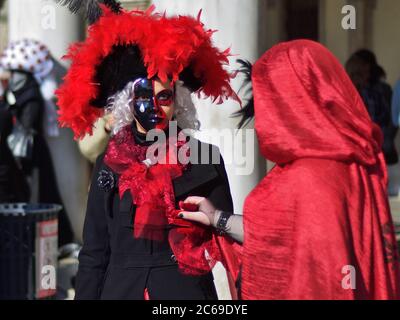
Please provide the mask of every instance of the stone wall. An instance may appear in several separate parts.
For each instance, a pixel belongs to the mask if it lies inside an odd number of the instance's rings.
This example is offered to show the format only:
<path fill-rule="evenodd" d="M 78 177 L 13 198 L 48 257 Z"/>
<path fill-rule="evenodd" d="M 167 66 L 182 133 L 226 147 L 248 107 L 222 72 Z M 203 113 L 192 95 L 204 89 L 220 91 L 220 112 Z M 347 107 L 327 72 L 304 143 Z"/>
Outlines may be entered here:
<path fill-rule="evenodd" d="M 0 0 L 0 52 L 3 50 L 6 45 L 8 41 L 8 33 L 7 14 L 7 1 L 5 0 Z"/>

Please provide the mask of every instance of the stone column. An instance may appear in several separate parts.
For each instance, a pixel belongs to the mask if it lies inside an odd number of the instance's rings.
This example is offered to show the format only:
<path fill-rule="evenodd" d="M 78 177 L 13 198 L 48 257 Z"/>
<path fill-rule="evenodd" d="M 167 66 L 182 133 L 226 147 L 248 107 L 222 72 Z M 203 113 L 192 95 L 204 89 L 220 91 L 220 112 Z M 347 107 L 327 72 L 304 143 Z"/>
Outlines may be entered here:
<path fill-rule="evenodd" d="M 188 14 L 195 17 L 202 8 L 202 20 L 207 28 L 219 30 L 213 36 L 215 44 L 221 49 L 231 48 L 231 52 L 236 55 L 230 59 L 233 70 L 239 66 L 234 61 L 239 58 L 254 62 L 266 48 L 260 48 L 259 39 L 259 26 L 262 19 L 261 13 L 267 12 L 260 9 L 266 1 L 216 0 L 212 1 L 200 0 L 196 1 L 174 0 L 167 1 L 159 0 L 152 1 L 156 6 L 156 10 L 160 12 L 166 11 L 167 15 L 176 14 Z M 210 100 L 201 100 L 195 99 L 195 103 L 201 124 L 201 130 L 197 136 L 202 140 L 208 140 L 205 142 L 215 142 L 202 132 L 208 129 L 235 129 L 239 119 L 231 118 L 231 114 L 240 109 L 239 103 L 230 100 L 220 105 L 212 104 Z M 259 157 L 256 140 L 255 139 L 254 169 L 249 175 L 237 175 L 236 164 L 227 164 L 228 173 L 235 206 L 235 212 L 242 213 L 244 199 L 265 174 L 265 160 Z M 237 77 L 232 83 L 237 91 L 240 87 L 243 78 Z M 220 145 L 222 152 L 230 152 L 231 144 L 224 148 Z M 247 138 L 243 137 L 244 144 Z M 252 128 L 251 124 L 246 128 Z M 227 154 L 226 158 L 231 157 Z"/>
<path fill-rule="evenodd" d="M 0 52 L 2 52 L 6 46 L 7 45 L 8 33 L 7 8 L 9 6 L 5 0 L 0 0 Z"/>
<path fill-rule="evenodd" d="M 357 30 L 349 31 L 349 53 L 351 54 L 357 50 L 363 48 L 372 48 L 373 44 L 373 31 L 374 25 L 373 21 L 374 11 L 377 5 L 376 0 L 352 0 L 348 3 L 355 7 L 357 14 Z"/>
<path fill-rule="evenodd" d="M 84 25 L 79 15 L 73 15 L 66 9 L 61 7 L 51 0 L 13 0 L 8 2 L 9 40 L 14 40 L 25 38 L 37 39 L 47 45 L 56 61 L 61 63 L 54 68 L 59 81 L 65 71 L 66 63 L 60 59 L 66 52 L 69 44 L 82 38 Z M 80 241 L 85 211 L 89 179 L 89 169 L 87 161 L 81 156 L 76 143 L 73 139 L 71 129 L 61 129 L 59 137 L 46 137 L 49 145 L 54 165 L 60 193 L 69 216 L 76 238 Z"/>

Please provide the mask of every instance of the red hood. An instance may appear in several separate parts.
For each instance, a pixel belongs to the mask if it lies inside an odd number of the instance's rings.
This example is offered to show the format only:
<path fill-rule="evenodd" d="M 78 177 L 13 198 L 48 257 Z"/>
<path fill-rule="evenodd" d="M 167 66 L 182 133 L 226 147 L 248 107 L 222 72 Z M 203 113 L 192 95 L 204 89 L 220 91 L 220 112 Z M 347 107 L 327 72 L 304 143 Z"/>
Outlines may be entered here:
<path fill-rule="evenodd" d="M 274 47 L 261 57 L 254 66 L 252 78 L 255 102 L 255 125 L 259 140 L 261 151 L 265 158 L 279 164 L 287 163 L 302 158 L 317 158 L 330 159 L 348 162 L 355 162 L 365 165 L 374 165 L 381 149 L 382 137 L 380 129 L 372 123 L 360 96 L 339 61 L 323 46 L 315 42 L 307 40 L 298 40 L 280 44 Z"/>

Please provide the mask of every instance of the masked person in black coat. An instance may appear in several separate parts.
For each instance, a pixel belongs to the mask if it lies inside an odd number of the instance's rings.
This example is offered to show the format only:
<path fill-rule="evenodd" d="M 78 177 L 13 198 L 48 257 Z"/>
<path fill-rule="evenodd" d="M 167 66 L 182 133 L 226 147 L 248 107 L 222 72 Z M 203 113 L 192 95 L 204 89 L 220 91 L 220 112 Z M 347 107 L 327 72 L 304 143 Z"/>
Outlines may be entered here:
<path fill-rule="evenodd" d="M 229 84 L 230 75 L 221 66 L 227 62 L 227 52 L 221 52 L 211 45 L 211 32 L 204 30 L 200 21 L 190 17 L 169 18 L 150 12 L 124 11 L 116 1 L 108 1 L 108 8 L 99 11 L 101 16 L 88 16 L 93 23 L 86 41 L 70 48 L 71 67 L 58 93 L 61 123 L 73 129 L 77 138 L 90 133 L 94 122 L 106 112 L 112 119 L 112 133 L 106 152 L 97 159 L 90 189 L 83 234 L 83 247 L 79 256 L 79 268 L 76 280 L 76 299 L 217 299 L 211 270 L 216 261 L 224 262 L 218 243 L 217 235 L 208 229 L 179 219 L 180 201 L 191 195 L 199 194 L 212 199 L 224 210 L 231 210 L 233 206 L 227 177 L 222 159 L 217 148 L 200 142 L 190 137 L 184 129 L 197 129 L 198 125 L 189 92 L 200 91 L 217 99 L 232 97 L 237 98 Z"/>

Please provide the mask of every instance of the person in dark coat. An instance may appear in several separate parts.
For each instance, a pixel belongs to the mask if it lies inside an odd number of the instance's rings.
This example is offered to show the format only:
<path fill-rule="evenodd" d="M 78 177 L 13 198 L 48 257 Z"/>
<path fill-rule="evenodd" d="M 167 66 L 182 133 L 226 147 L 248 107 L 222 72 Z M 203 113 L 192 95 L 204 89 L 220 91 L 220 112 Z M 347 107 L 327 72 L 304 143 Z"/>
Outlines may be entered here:
<path fill-rule="evenodd" d="M 110 170 L 104 163 L 104 154 L 97 159 L 92 180 L 88 203 L 83 236 L 84 244 L 79 256 L 79 269 L 76 281 L 76 299 L 143 299 L 146 287 L 151 299 L 168 299 L 173 300 L 192 299 L 199 300 L 217 299 L 216 293 L 211 272 L 203 276 L 185 276 L 179 270 L 176 259 L 168 241 L 161 242 L 143 239 L 133 239 L 133 225 L 135 210 L 131 196 L 127 191 L 121 200 L 116 188 L 106 192 L 99 186 L 98 180 L 101 172 Z M 176 204 L 191 195 L 200 195 L 212 199 L 213 203 L 218 203 L 218 208 L 231 212 L 233 208 L 228 181 L 223 162 L 217 165 L 209 164 L 201 164 L 193 165 L 180 177 L 173 181 L 174 192 Z M 144 138 L 136 133 L 135 137 L 140 141 Z M 199 149 L 206 147 L 203 143 L 199 143 Z M 114 183 L 118 185 L 118 177 Z"/>
<path fill-rule="evenodd" d="M 22 171 L 18 166 L 8 146 L 7 139 L 11 132 L 13 126 L 11 113 L 2 105 L 0 100 L 0 203 L 17 202 L 27 202 L 29 198 L 30 192 L 29 187 Z"/>
<path fill-rule="evenodd" d="M 44 102 L 37 82 L 32 74 L 18 70 L 12 70 L 11 76 L 7 92 L 8 99 L 7 103 L 11 112 L 15 116 L 16 120 L 12 134 L 11 146 L 13 147 L 14 155 L 20 164 L 23 172 L 29 183 L 31 191 L 31 198 L 26 202 L 34 202 L 62 204 L 61 197 L 58 188 L 52 161 L 50 151 L 43 135 L 42 127 L 44 108 Z M 72 242 L 74 238 L 71 225 L 64 208 L 59 214 L 59 245 L 63 245 Z"/>
<path fill-rule="evenodd" d="M 360 94 L 366 106 L 371 119 L 380 127 L 383 133 L 384 142 L 382 147 L 387 165 L 392 165 L 398 163 L 398 153 L 395 146 L 395 139 L 398 129 L 394 124 L 392 120 L 392 110 L 391 106 L 392 100 L 392 88 L 384 80 L 386 77 L 386 73 L 382 67 L 378 64 L 376 56 L 372 51 L 365 49 L 361 49 L 354 53 L 349 59 L 346 64 L 346 70 Z"/>
<path fill-rule="evenodd" d="M 39 79 L 50 72 L 54 65 L 50 58 L 50 54 L 46 47 L 37 41 L 29 39 L 23 39 L 10 42 L 1 55 L 0 66 L 9 72 L 10 76 L 5 96 L 5 105 L 14 117 L 15 121 L 8 143 L 15 158 L 20 165 L 31 190 L 31 195 L 27 202 L 38 203 L 63 204 L 58 187 L 50 151 L 44 135 L 43 124 L 46 112 L 44 99 L 39 84 Z M 59 212 L 59 246 L 71 243 L 74 239 L 72 228 L 65 208 Z"/>
<path fill-rule="evenodd" d="M 117 1 L 108 1 L 97 16 L 87 16 L 92 23 L 87 40 L 71 47 L 69 57 L 73 61 L 64 82 L 57 92 L 61 124 L 73 129 L 76 137 L 80 138 L 91 131 L 96 120 L 105 114 L 112 119 L 111 135 L 106 152 L 97 159 L 90 189 L 83 233 L 83 246 L 79 256 L 79 270 L 76 278 L 75 299 L 217 299 L 211 268 L 218 261 L 223 261 L 217 235 L 206 228 L 178 218 L 183 205 L 180 201 L 191 195 L 198 194 L 211 198 L 227 211 L 233 208 L 228 180 L 223 161 L 217 148 L 200 142 L 188 135 L 186 129 L 199 129 L 195 110 L 190 97 L 190 92 L 201 92 L 222 102 L 222 98 L 237 98 L 229 83 L 231 75 L 223 68 L 228 52 L 221 52 L 211 44 L 211 32 L 205 31 L 200 21 L 190 17 L 167 17 L 150 12 L 124 11 Z"/>

